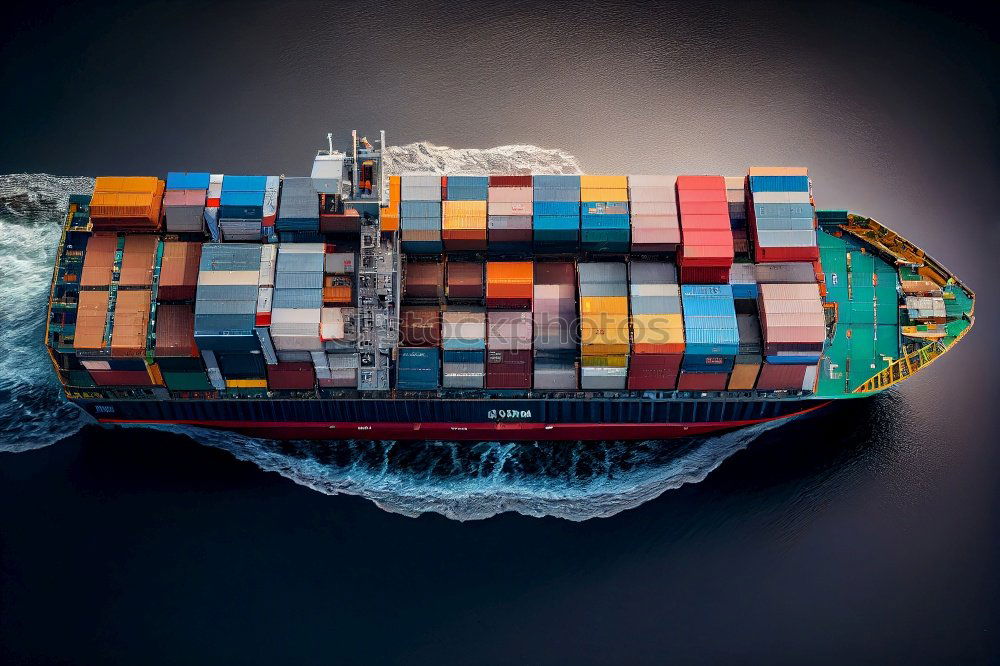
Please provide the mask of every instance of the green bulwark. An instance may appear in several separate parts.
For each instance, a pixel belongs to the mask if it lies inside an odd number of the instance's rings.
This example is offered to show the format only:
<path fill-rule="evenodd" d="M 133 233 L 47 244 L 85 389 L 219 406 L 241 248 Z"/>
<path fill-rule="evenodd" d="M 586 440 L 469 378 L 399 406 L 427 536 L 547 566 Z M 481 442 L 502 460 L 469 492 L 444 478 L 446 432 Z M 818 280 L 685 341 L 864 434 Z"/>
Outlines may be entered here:
<path fill-rule="evenodd" d="M 863 247 L 862 243 L 846 234 L 837 237 L 822 228 L 817 234 L 827 293 L 826 301 L 837 305 L 837 320 L 833 339 L 829 342 L 820 366 L 816 396 L 830 398 L 845 397 L 900 356 L 899 278 L 896 268 Z"/>

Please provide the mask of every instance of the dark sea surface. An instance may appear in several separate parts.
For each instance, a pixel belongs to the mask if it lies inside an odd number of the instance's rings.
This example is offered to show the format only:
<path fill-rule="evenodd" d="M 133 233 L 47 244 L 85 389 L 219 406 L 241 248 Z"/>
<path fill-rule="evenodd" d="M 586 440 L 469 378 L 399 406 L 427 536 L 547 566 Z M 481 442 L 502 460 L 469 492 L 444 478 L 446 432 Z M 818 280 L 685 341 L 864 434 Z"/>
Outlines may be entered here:
<path fill-rule="evenodd" d="M 1000 143 L 996 22 L 959 5 L 694 3 L 658 7 L 613 3 L 364 3 L 123 3 L 22 5 L 7 12 L 0 44 L 0 174 L 0 191 L 0 664 L 496 663 L 997 663 L 1000 601 L 1000 479 L 996 276 L 1000 251 Z M 305 174 L 329 130 L 339 142 L 354 127 L 373 134 L 383 127 L 408 164 L 430 167 L 476 159 L 577 167 L 589 172 L 740 173 L 753 164 L 808 164 L 820 207 L 850 207 L 894 228 L 955 270 L 977 293 L 977 326 L 957 348 L 908 383 L 874 399 L 851 401 L 784 425 L 701 439 L 630 444 L 276 443 L 194 431 L 100 428 L 61 401 L 42 344 L 43 310 L 63 197 L 90 184 L 84 176 L 194 170 Z M 477 156 L 446 148 L 509 146 Z"/>

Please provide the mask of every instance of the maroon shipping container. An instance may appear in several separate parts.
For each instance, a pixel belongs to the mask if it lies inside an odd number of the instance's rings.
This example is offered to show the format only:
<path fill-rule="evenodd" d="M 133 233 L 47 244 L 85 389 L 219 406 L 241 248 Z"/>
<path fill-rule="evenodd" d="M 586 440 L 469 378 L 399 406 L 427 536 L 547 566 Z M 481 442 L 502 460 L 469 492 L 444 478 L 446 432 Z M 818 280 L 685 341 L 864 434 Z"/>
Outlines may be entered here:
<path fill-rule="evenodd" d="M 201 253 L 201 243 L 195 242 L 165 241 L 163 245 L 163 249 L 157 295 L 158 301 L 183 300 L 190 300 L 195 299 Z"/>
<path fill-rule="evenodd" d="M 199 357 L 199 351 L 194 338 L 194 313 L 190 305 L 172 305 L 162 304 L 157 307 L 156 312 L 155 339 L 155 354 L 156 358 L 167 357 Z"/>
<path fill-rule="evenodd" d="M 759 263 L 770 262 L 810 262 L 819 260 L 819 250 L 817 246 L 805 247 L 761 247 L 758 242 L 755 246 L 755 261 Z"/>
<path fill-rule="evenodd" d="M 683 354 L 634 354 L 630 357 L 628 373 L 627 387 L 632 390 L 669 390 L 675 388 Z"/>
<path fill-rule="evenodd" d="M 689 266 L 680 266 L 680 280 L 681 284 L 728 284 L 730 271 L 729 267 L 720 268 Z"/>
<path fill-rule="evenodd" d="M 312 362 L 284 362 L 266 366 L 268 387 L 272 389 L 313 389 L 315 382 L 315 376 Z"/>
<path fill-rule="evenodd" d="M 148 373 L 144 370 L 88 370 L 95 383 L 100 386 L 153 386 L 154 384 Z"/>
<path fill-rule="evenodd" d="M 756 383 L 757 390 L 800 390 L 805 379 L 806 372 L 810 365 L 765 364 L 762 367 Z"/>
<path fill-rule="evenodd" d="M 407 261 L 405 267 L 404 299 L 439 300 L 444 297 L 444 265 L 439 262 L 415 262 Z"/>
<path fill-rule="evenodd" d="M 487 352 L 486 375 L 486 387 L 494 389 L 530 389 L 532 380 L 532 350 L 502 350 Z"/>
<path fill-rule="evenodd" d="M 699 390 L 710 391 L 721 391 L 727 389 L 729 373 L 701 373 L 685 372 L 681 371 L 679 375 L 677 389 L 682 390 L 694 391 Z"/>
<path fill-rule="evenodd" d="M 547 285 L 576 284 L 576 277 L 575 268 L 572 262 L 536 262 L 534 269 L 534 284 L 539 285 Z"/>
<path fill-rule="evenodd" d="M 533 187 L 532 175 L 490 175 L 488 185 L 490 187 Z"/>
<path fill-rule="evenodd" d="M 480 262 L 449 262 L 447 266 L 447 278 L 446 295 L 449 300 L 481 300 L 485 295 L 484 263 Z"/>
<path fill-rule="evenodd" d="M 531 244 L 533 239 L 532 229 L 491 229 L 488 230 L 488 244 L 503 243 L 508 243 Z M 530 220 L 530 216 L 526 216 Z"/>
<path fill-rule="evenodd" d="M 442 200 L 448 200 L 447 193 L 447 186 L 448 176 L 441 176 L 441 194 Z"/>
<path fill-rule="evenodd" d="M 439 346 L 441 339 L 440 311 L 435 307 L 421 307 L 403 306 L 400 310 L 400 332 L 403 345 L 409 347 L 435 347 Z"/>

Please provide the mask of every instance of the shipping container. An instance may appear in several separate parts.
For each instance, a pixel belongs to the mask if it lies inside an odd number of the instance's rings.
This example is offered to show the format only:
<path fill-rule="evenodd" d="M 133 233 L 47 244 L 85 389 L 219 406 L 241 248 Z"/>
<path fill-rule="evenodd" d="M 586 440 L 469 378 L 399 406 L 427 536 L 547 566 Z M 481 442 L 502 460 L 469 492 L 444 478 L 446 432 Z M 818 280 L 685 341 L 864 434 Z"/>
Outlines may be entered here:
<path fill-rule="evenodd" d="M 756 362 L 742 362 L 738 356 L 727 385 L 727 389 L 731 391 L 742 390 L 751 390 L 755 388 L 757 379 L 761 366 L 759 355 Z"/>
<path fill-rule="evenodd" d="M 492 350 L 531 350 L 533 337 L 533 320 L 531 311 L 489 311 L 487 315 L 487 349 Z"/>
<path fill-rule="evenodd" d="M 761 368 L 756 384 L 757 390 L 802 390 L 808 365 L 802 364 L 779 364 L 765 363 Z"/>
<path fill-rule="evenodd" d="M 404 265 L 403 298 L 408 301 L 442 301 L 444 296 L 444 264 L 437 261 L 406 261 Z"/>
<path fill-rule="evenodd" d="M 487 352 L 486 375 L 486 387 L 493 389 L 530 389 L 532 384 L 532 353 L 530 349 L 503 349 L 497 350 L 491 349 Z"/>
<path fill-rule="evenodd" d="M 75 350 L 101 350 L 107 346 L 107 318 L 109 307 L 109 294 L 107 290 L 101 291 L 80 291 L 77 307 L 77 315 L 73 346 Z"/>
<path fill-rule="evenodd" d="M 402 344 L 408 347 L 438 347 L 441 343 L 441 314 L 437 307 L 404 306 L 400 310 L 400 332 Z"/>
<path fill-rule="evenodd" d="M 143 356 L 146 352 L 151 304 L 151 292 L 147 290 L 138 290 L 132 291 L 118 290 L 114 311 L 114 320 L 111 341 L 111 356 L 116 357 L 124 357 Z"/>
<path fill-rule="evenodd" d="M 154 235 L 138 234 L 130 234 L 125 237 L 118 284 L 123 287 L 148 287 L 152 285 L 154 265 L 159 244 L 159 237 Z"/>
<path fill-rule="evenodd" d="M 194 338 L 194 313 L 190 305 L 178 304 L 162 304 L 157 307 L 156 312 L 154 354 L 158 361 L 163 357 L 200 357 L 200 353 Z"/>
<path fill-rule="evenodd" d="M 531 188 L 533 183 L 531 175 L 492 175 L 488 177 L 488 186 L 491 188 Z"/>
<path fill-rule="evenodd" d="M 631 390 L 671 390 L 675 388 L 683 354 L 655 354 L 645 353 L 633 355 L 630 359 L 629 366 L 627 388 Z"/>
<path fill-rule="evenodd" d="M 442 328 L 441 332 L 442 340 L 441 347 L 446 350 L 482 350 L 486 348 L 486 312 L 477 309 L 467 308 L 455 308 L 441 313 Z"/>
<path fill-rule="evenodd" d="M 678 378 L 677 389 L 684 391 L 726 391 L 729 375 L 726 373 L 696 373 L 681 371 Z"/>
<path fill-rule="evenodd" d="M 533 292 L 533 262 L 517 262 L 487 261 L 486 266 L 486 302 L 489 307 L 511 309 L 531 308 Z"/>
<path fill-rule="evenodd" d="M 403 174 L 401 181 L 401 201 L 405 204 L 409 202 L 438 202 L 442 201 L 441 176 L 433 174 Z"/>
<path fill-rule="evenodd" d="M 484 266 L 483 262 L 468 262 L 448 261 L 447 266 L 446 296 L 449 301 L 481 301 L 485 296 L 485 287 Z"/>
<path fill-rule="evenodd" d="M 316 381 L 314 368 L 312 362 L 285 362 L 266 366 L 268 387 L 274 390 L 309 390 L 314 388 Z"/>

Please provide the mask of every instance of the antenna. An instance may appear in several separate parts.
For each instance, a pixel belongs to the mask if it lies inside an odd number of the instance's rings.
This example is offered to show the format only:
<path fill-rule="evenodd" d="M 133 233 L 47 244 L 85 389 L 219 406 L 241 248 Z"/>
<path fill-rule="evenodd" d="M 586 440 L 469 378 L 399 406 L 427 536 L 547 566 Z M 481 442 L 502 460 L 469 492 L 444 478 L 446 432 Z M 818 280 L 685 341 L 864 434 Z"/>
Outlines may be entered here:
<path fill-rule="evenodd" d="M 328 132 L 327 135 L 329 150 L 329 154 L 332 155 L 333 153 L 332 132 Z"/>

